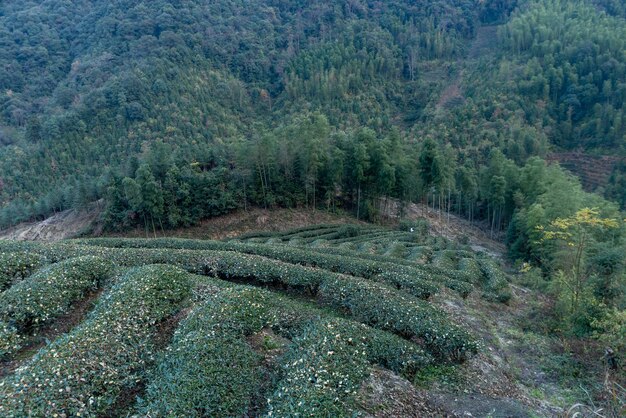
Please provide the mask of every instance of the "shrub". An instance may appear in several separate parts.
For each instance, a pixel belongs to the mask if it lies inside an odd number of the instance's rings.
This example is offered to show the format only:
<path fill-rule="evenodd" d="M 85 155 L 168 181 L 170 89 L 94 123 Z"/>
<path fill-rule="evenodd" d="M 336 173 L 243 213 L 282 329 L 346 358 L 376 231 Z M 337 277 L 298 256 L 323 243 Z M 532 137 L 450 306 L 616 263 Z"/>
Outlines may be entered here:
<path fill-rule="evenodd" d="M 28 278 L 16 284 L 0 295 L 0 318 L 15 325 L 21 332 L 32 325 L 39 325 L 67 311 L 73 303 L 81 298 L 89 291 L 98 288 L 112 273 L 113 267 L 111 263 L 100 258 L 91 256 L 86 256 L 68 260 L 46 267 Z"/>
<path fill-rule="evenodd" d="M 469 355 L 477 352 L 478 344 L 467 331 L 447 320 L 446 315 L 428 303 L 397 292 L 387 286 L 354 278 L 345 277 L 334 281 L 329 280 L 324 282 L 320 287 L 319 294 L 323 301 L 333 306 L 347 310 L 355 319 L 380 329 L 390 331 L 405 337 L 422 339 L 429 350 L 438 357 L 445 360 L 462 361 Z"/>
<path fill-rule="evenodd" d="M 323 340 L 331 332 L 325 324 L 335 324 L 333 339 L 337 331 L 351 347 L 344 357 L 336 356 L 337 362 L 326 362 L 320 372 L 336 377 L 352 364 L 358 364 L 363 371 L 358 378 L 366 376 L 368 365 L 373 362 L 410 377 L 421 367 L 430 363 L 432 359 L 418 347 L 393 335 L 345 320 L 328 318 L 328 314 L 296 303 L 286 298 L 258 289 L 241 286 L 234 286 L 211 296 L 193 311 L 177 330 L 172 343 L 155 370 L 139 410 L 142 415 L 157 416 L 169 415 L 180 416 L 243 416 L 259 387 L 260 363 L 259 358 L 246 343 L 245 337 L 269 327 L 279 334 L 294 340 L 294 351 L 280 361 L 287 374 L 284 378 L 291 385 L 294 369 L 297 383 L 299 364 L 293 364 L 289 356 L 299 356 L 312 342 L 329 350 L 342 349 L 332 340 Z M 329 393 L 322 391 L 308 394 L 312 404 L 328 404 Z M 331 399 L 339 398 L 338 403 L 347 402 L 352 395 L 336 390 Z M 325 332 L 319 339 L 309 333 L 319 329 Z M 269 408 L 272 416 L 276 411 L 275 404 L 270 402 Z M 272 398 L 280 397 L 279 388 Z M 315 355 L 328 356 L 326 351 Z M 304 356 L 310 360 L 308 351 Z"/>
<path fill-rule="evenodd" d="M 430 363 L 430 359 L 412 345 L 388 334 L 373 330 L 364 325 L 338 319 L 324 319 L 308 326 L 301 335 L 293 339 L 293 346 L 282 359 L 283 376 L 268 401 L 268 416 L 358 416 L 358 406 L 355 400 L 358 389 L 369 374 L 370 364 L 384 365 L 405 376 Z"/>
<path fill-rule="evenodd" d="M 512 295 L 510 290 L 508 281 L 506 276 L 496 262 L 490 258 L 481 258 L 478 261 L 484 276 L 483 290 L 484 288 L 483 296 L 486 300 L 495 302 L 506 303 L 511 299 Z"/>
<path fill-rule="evenodd" d="M 430 225 L 427 219 L 410 220 L 404 219 L 399 222 L 397 229 L 401 231 L 407 232 L 413 230 L 412 233 L 418 236 L 428 236 Z"/>
<path fill-rule="evenodd" d="M 314 293 L 319 286 L 319 296 L 326 302 L 334 306 L 347 309 L 354 317 L 367 323 L 405 335 L 424 338 L 429 348 L 439 356 L 460 361 L 470 352 L 475 352 L 473 343 L 467 333 L 463 332 L 445 319 L 445 314 L 437 310 L 427 303 L 421 303 L 417 300 L 381 283 L 351 277 L 277 262 L 261 258 L 232 253 L 226 257 L 214 259 L 211 271 L 222 277 L 241 277 L 264 282 L 274 281 L 285 284 L 309 287 Z M 392 275 L 389 280 L 417 290 L 420 286 L 419 281 Z M 412 323 L 410 330 L 405 328 L 402 323 Z M 423 292 L 430 292 L 426 284 Z M 403 278 L 407 282 L 400 282 Z"/>
<path fill-rule="evenodd" d="M 215 305 L 208 303 L 193 311 L 175 333 L 173 341 L 151 377 L 151 382 L 147 388 L 145 404 L 140 409 L 143 416 L 244 416 L 253 395 L 259 386 L 260 372 L 260 359 L 237 330 L 229 327 L 229 323 L 215 323 Z"/>
<path fill-rule="evenodd" d="M 0 415 L 7 417 L 40 416 L 81 416 L 101 414 L 113 404 L 122 391 L 131 388 L 141 379 L 142 373 L 154 356 L 154 348 L 151 342 L 153 326 L 178 310 L 183 300 L 190 296 L 189 275 L 178 268 L 165 266 L 145 266 L 130 271 L 102 298 L 84 323 L 44 348 L 30 361 L 5 380 L 0 388 Z"/>
<path fill-rule="evenodd" d="M 320 284 L 328 276 L 333 274 L 326 271 L 295 265 L 257 256 L 231 252 L 216 252 L 214 257 L 207 263 L 206 272 L 215 276 L 226 279 L 241 279 L 263 283 L 270 283 L 286 285 L 306 289 L 311 293 L 315 293 Z"/>
<path fill-rule="evenodd" d="M 337 248 L 327 249 L 303 249 L 280 245 L 273 246 L 254 244 L 240 244 L 209 241 L 200 241 L 173 239 L 139 240 L 107 239 L 93 239 L 81 241 L 87 244 L 114 248 L 135 247 L 153 247 L 217 250 L 224 250 L 235 251 L 272 258 L 293 264 L 297 264 L 314 267 L 359 277 L 370 278 L 379 275 L 378 280 L 388 281 L 402 287 L 408 285 L 406 290 L 418 297 L 427 297 L 438 290 L 438 282 L 458 291 L 465 296 L 471 291 L 471 287 L 460 284 L 458 279 L 452 278 L 442 270 L 431 266 L 421 266 L 405 260 L 397 259 L 391 260 L 387 257 L 371 255 L 363 255 L 347 250 Z"/>
<path fill-rule="evenodd" d="M 25 278 L 40 267 L 44 262 L 41 256 L 35 253 L 25 252 L 18 252 L 14 253 L 0 253 L 0 292 L 9 287 L 16 280 L 20 280 Z"/>
<path fill-rule="evenodd" d="M 274 247 L 248 244 L 244 248 L 246 253 L 231 251 L 209 251 L 123 248 L 113 251 L 100 247 L 81 247 L 83 252 L 91 250 L 100 255 L 106 254 L 122 265 L 137 265 L 145 262 L 175 264 L 180 266 L 191 272 L 203 274 L 210 273 L 228 279 L 239 278 L 269 283 L 274 282 L 297 287 L 306 287 L 313 293 L 322 279 L 330 274 L 327 270 L 369 278 L 391 284 L 421 298 L 427 298 L 438 291 L 439 287 L 433 280 L 431 274 L 416 268 L 396 266 L 391 263 L 382 263 L 351 257 L 329 255 L 281 246 Z M 182 246 L 191 247 L 219 247 L 219 242 L 197 242 L 186 240 L 174 240 L 182 242 Z M 137 245 L 129 240 L 109 241 L 109 245 Z M 377 275 L 382 268 L 390 269 L 389 274 Z M 103 243 L 103 240 L 90 240 L 89 242 Z M 165 246 L 175 245 L 169 241 L 165 241 Z M 148 245 L 152 245 L 150 241 L 142 241 Z M 306 266 L 318 267 L 317 270 Z"/>
<path fill-rule="evenodd" d="M 355 237 L 359 236 L 360 232 L 361 232 L 360 229 L 357 225 L 352 225 L 348 224 L 341 226 L 337 231 L 336 235 L 333 237 L 339 239 L 344 238 L 348 238 Z"/>
<path fill-rule="evenodd" d="M 6 355 L 14 352 L 19 350 L 22 339 L 18 332 L 16 328 L 4 322 L 0 321 L 0 358 Z"/>
<path fill-rule="evenodd" d="M 463 272 L 467 275 L 469 281 L 474 284 L 481 284 L 484 280 L 483 273 L 477 261 L 473 258 L 466 257 L 459 260 L 459 270 Z"/>

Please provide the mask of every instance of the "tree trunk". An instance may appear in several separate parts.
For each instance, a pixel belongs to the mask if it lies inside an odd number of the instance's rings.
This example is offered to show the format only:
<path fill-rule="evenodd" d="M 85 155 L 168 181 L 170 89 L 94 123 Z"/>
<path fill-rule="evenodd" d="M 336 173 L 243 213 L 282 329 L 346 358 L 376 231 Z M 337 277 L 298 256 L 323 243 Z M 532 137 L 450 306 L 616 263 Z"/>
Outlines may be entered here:
<path fill-rule="evenodd" d="M 359 183 L 357 194 L 357 220 L 361 219 L 360 218 L 360 207 L 361 189 L 360 185 Z"/>
<path fill-rule="evenodd" d="M 450 223 L 450 207 L 452 200 L 452 190 L 450 189 L 448 189 L 448 205 L 447 210 L 448 208 L 448 218 L 447 222 Z"/>

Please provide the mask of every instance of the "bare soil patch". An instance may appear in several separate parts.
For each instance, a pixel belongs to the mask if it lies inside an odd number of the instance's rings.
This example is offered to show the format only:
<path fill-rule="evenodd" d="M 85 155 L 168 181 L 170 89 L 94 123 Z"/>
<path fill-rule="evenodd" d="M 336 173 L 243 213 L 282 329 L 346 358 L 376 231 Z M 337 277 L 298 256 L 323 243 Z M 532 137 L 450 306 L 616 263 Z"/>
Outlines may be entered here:
<path fill-rule="evenodd" d="M 78 236 L 90 232 L 100 233 L 101 227 L 99 221 L 105 205 L 103 200 L 90 204 L 87 208 L 80 210 L 73 209 L 61 212 L 50 217 L 40 222 L 24 223 L 8 229 L 0 231 L 0 239 L 4 239 L 26 241 L 36 241 L 53 242 Z"/>
<path fill-rule="evenodd" d="M 431 417 L 435 416 L 439 417 L 448 416 L 444 408 L 431 402 L 428 395 L 424 391 L 416 389 L 409 381 L 385 369 L 379 368 L 374 368 L 369 377 L 362 385 L 358 394 L 358 402 L 366 417 L 387 418 L 405 417 L 412 418 Z"/>
<path fill-rule="evenodd" d="M 216 240 L 232 238 L 251 232 L 282 232 L 301 227 L 320 224 L 333 224 L 356 223 L 355 219 L 346 214 L 337 214 L 319 210 L 303 208 L 295 209 L 274 209 L 270 210 L 255 208 L 247 211 L 240 210 L 229 214 L 201 221 L 198 225 L 185 228 L 156 232 L 156 237 L 174 237 L 194 239 L 207 239 Z M 146 238 L 146 232 L 142 228 L 118 234 L 114 233 L 106 234 L 108 236 L 135 238 Z M 153 233 L 149 233 L 147 237 L 153 237 Z"/>

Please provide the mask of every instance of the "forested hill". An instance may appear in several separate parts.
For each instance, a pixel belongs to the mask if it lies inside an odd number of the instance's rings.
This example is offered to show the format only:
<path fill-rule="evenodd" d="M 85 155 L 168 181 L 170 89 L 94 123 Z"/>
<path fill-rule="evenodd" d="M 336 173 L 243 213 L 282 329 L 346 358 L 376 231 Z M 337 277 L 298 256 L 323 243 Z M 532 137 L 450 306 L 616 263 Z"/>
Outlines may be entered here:
<path fill-rule="evenodd" d="M 563 214 L 568 215 L 596 197 L 584 194 L 574 178 L 537 160 L 552 149 L 582 149 L 595 154 L 625 154 L 626 26 L 623 3 L 615 0 L 467 0 L 373 1 L 229 0 L 25 1 L 0 3 L 0 228 L 106 198 L 108 228 L 142 225 L 150 230 L 193 224 L 200 219 L 249 205 L 346 207 L 362 218 L 376 219 L 380 196 L 423 201 L 471 218 L 488 221 L 493 230 L 525 230 L 525 211 L 555 190 L 565 190 L 572 203 Z M 624 169 L 617 167 L 605 189 L 606 195 L 624 205 L 626 198 Z M 488 37 L 476 38 L 488 26 Z"/>

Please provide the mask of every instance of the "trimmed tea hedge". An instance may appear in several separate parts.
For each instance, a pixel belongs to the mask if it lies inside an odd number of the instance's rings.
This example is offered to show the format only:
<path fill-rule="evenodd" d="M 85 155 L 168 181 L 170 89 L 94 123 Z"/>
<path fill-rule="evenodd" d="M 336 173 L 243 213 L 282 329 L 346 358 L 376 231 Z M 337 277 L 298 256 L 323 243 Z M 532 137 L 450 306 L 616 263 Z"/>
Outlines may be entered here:
<path fill-rule="evenodd" d="M 209 265 L 209 271 L 215 275 L 226 279 L 241 278 L 266 283 L 271 282 L 308 289 L 310 293 L 315 293 L 320 284 L 328 280 L 333 280 L 342 275 L 323 270 L 285 263 L 267 258 L 232 252 L 219 252 Z M 431 282 L 396 274 L 374 276 L 371 280 L 389 284 L 406 291 L 416 297 L 425 299 L 439 290 L 438 286 Z"/>
<path fill-rule="evenodd" d="M 437 310 L 427 303 L 406 295 L 387 285 L 368 280 L 316 270 L 252 256 L 245 256 L 235 253 L 224 253 L 227 257 L 215 257 L 211 269 L 216 275 L 226 278 L 238 277 L 263 282 L 273 281 L 294 286 L 307 286 L 314 294 L 319 287 L 318 295 L 327 303 L 336 307 L 347 309 L 352 316 L 371 325 L 395 332 L 405 336 L 423 338 L 431 350 L 441 357 L 457 361 L 463 360 L 467 354 L 476 352 L 474 343 L 468 333 L 464 332 L 447 320 L 444 313 Z M 411 330 L 405 329 L 402 323 L 411 323 Z"/>
<path fill-rule="evenodd" d="M 480 267 L 479 263 L 474 258 L 466 257 L 459 260 L 459 270 L 464 272 L 473 284 L 480 284 L 484 282 L 483 272 Z"/>
<path fill-rule="evenodd" d="M 506 303 L 510 300 L 512 296 L 506 275 L 504 273 L 496 262 L 489 258 L 482 258 L 477 261 L 484 275 L 485 279 L 483 286 L 484 291 L 482 296 L 487 300 L 496 302 Z"/>
<path fill-rule="evenodd" d="M 267 416 L 285 417 L 292 416 L 348 417 L 360 415 L 356 399 L 358 389 L 369 374 L 371 364 L 380 364 L 408 377 L 421 367 L 426 365 L 431 361 L 411 345 L 388 334 L 372 330 L 364 325 L 338 319 L 325 319 L 310 325 L 299 337 L 294 339 L 292 347 L 282 359 L 283 378 L 278 382 L 275 392 L 269 397 Z"/>
<path fill-rule="evenodd" d="M 96 247 L 82 247 L 84 252 L 91 248 L 99 254 L 109 253 L 116 261 L 124 265 L 132 265 L 143 260 L 152 263 L 162 262 L 179 265 L 191 272 L 205 274 L 208 269 L 225 278 L 246 278 L 268 282 L 277 282 L 294 286 L 307 286 L 313 291 L 325 274 L 324 270 L 355 275 L 391 284 L 419 298 L 427 298 L 438 291 L 439 287 L 432 279 L 432 275 L 416 269 L 400 269 L 388 262 L 382 267 L 393 267 L 391 274 L 377 276 L 381 264 L 371 261 L 339 256 L 333 256 L 311 252 L 307 253 L 299 249 L 292 253 L 290 248 L 285 246 L 268 247 L 264 246 L 254 246 L 249 244 L 244 247 L 249 250 L 242 253 L 231 251 L 208 251 L 153 249 L 140 249 L 124 248 L 113 251 Z M 195 247 L 209 246 L 222 243 L 175 240 L 170 246 L 182 241 L 182 246 Z M 121 245 L 137 245 L 124 240 L 92 240 L 99 244 L 106 242 L 116 248 Z M 270 259 L 262 257 L 255 257 L 256 253 L 269 254 Z M 297 262 L 299 254 L 307 257 L 301 263 Z M 143 241 L 139 244 L 145 243 L 152 248 L 152 241 Z M 307 268 L 308 265 L 324 269 L 323 270 Z M 288 261 L 287 262 L 275 261 L 276 259 Z M 261 250 L 252 251 L 256 248 Z"/>
<path fill-rule="evenodd" d="M 422 265 L 406 260 L 399 258 L 391 258 L 375 254 L 355 252 L 350 250 L 335 247 L 333 248 L 311 248 L 310 251 L 322 254 L 327 257 L 333 254 L 337 257 L 344 259 L 344 265 L 348 265 L 348 259 L 352 263 L 359 265 L 364 266 L 363 274 L 354 274 L 354 269 L 340 271 L 343 273 L 358 276 L 365 277 L 373 271 L 378 271 L 379 276 L 385 279 L 385 281 L 408 282 L 418 279 L 424 282 L 431 282 L 431 284 L 442 284 L 447 287 L 460 293 L 462 297 L 467 297 L 474 287 L 463 282 L 469 282 L 468 275 L 457 270 L 444 270 L 435 266 L 427 265 Z M 325 258 L 320 264 L 324 264 L 328 262 L 328 258 Z"/>
<path fill-rule="evenodd" d="M 356 278 L 345 277 L 332 281 L 326 281 L 320 286 L 319 295 L 324 301 L 332 306 L 345 309 L 357 320 L 380 329 L 390 331 L 408 338 L 418 338 L 424 341 L 427 348 L 434 354 L 441 359 L 460 362 L 478 351 L 478 343 L 461 326 L 454 324 L 448 320 L 445 313 L 435 308 L 427 302 L 422 301 L 400 293 L 386 286 Z"/>
<path fill-rule="evenodd" d="M 15 327 L 8 324 L 4 322 L 0 321 L 0 358 L 6 355 L 14 352 L 18 350 L 22 341 L 22 338 Z"/>
<path fill-rule="evenodd" d="M 209 297 L 185 319 L 175 333 L 173 340 L 156 367 L 146 391 L 145 400 L 141 401 L 139 411 L 145 416 L 244 416 L 253 396 L 258 394 L 260 383 L 260 357 L 248 344 L 245 337 L 258 332 L 267 327 L 282 330 L 284 334 L 289 335 L 285 328 L 297 329 L 304 319 L 311 316 L 306 309 L 284 309 L 283 305 L 290 306 L 284 299 L 260 289 L 240 286 L 220 290 L 217 294 Z"/>
<path fill-rule="evenodd" d="M 25 252 L 18 252 L 10 253 L 0 253 L 0 293 L 10 286 L 17 280 L 21 280 L 25 278 L 42 266 L 44 262 L 43 258 L 39 255 L 35 253 Z"/>
<path fill-rule="evenodd" d="M 32 250 L 38 249 L 45 245 L 41 243 L 37 242 L 24 241 L 4 240 L 0 239 L 0 252 L 3 253 L 24 252 L 28 252 Z"/>
<path fill-rule="evenodd" d="M 260 358 L 245 341 L 237 329 L 231 329 L 228 322 L 221 324 L 214 321 L 214 306 L 208 303 L 193 311 L 177 330 L 171 345 L 151 376 L 151 381 L 146 390 L 145 406 L 140 407 L 141 416 L 181 416 L 192 417 L 215 416 L 244 416 L 252 397 L 258 389 L 260 375 Z"/>
<path fill-rule="evenodd" d="M 73 303 L 81 298 L 89 291 L 97 289 L 112 274 L 113 266 L 110 262 L 98 257 L 85 256 L 67 260 L 57 264 L 50 265 L 11 287 L 0 295 L 0 319 L 13 324 L 20 332 L 32 326 L 37 326 L 67 311 Z"/>
<path fill-rule="evenodd" d="M 146 266 L 129 271 L 100 301 L 88 319 L 69 333 L 59 338 L 43 349 L 28 363 L 2 382 L 0 389 L 0 415 L 6 417 L 45 416 L 90 416 L 105 412 L 123 391 L 133 387 L 140 380 L 145 367 L 153 360 L 154 350 L 151 340 L 154 325 L 179 310 L 181 303 L 190 295 L 189 274 L 177 268 L 166 266 Z"/>
<path fill-rule="evenodd" d="M 317 357 L 326 356 L 332 359 L 317 371 L 334 379 L 353 363 L 360 367 L 361 372 L 353 385 L 357 385 L 366 376 L 369 364 L 378 364 L 410 377 L 421 367 L 431 362 L 431 358 L 416 346 L 397 337 L 350 321 L 339 319 L 325 319 L 318 323 L 319 318 L 329 316 L 317 310 L 303 307 L 286 298 L 255 288 L 236 286 L 219 292 L 193 311 L 177 330 L 172 343 L 156 368 L 139 409 L 142 416 L 245 416 L 253 395 L 258 395 L 260 370 L 260 359 L 244 338 L 269 327 L 282 336 L 294 339 L 294 348 L 281 362 L 286 375 L 281 382 L 298 389 L 298 395 L 310 399 L 309 404 L 332 406 L 332 400 L 337 399 L 338 404 L 351 402 L 352 394 L 333 389 L 334 382 L 315 392 L 303 382 L 292 381 L 291 373 Z M 270 401 L 268 414 L 272 416 L 293 416 L 285 409 Z M 312 338 L 311 332 L 320 329 L 326 334 L 332 331 L 333 339 Z M 340 354 L 343 346 L 336 341 L 338 331 L 351 348 Z M 326 350 L 318 353 L 306 351 L 312 341 Z M 279 386 L 270 399 L 281 399 L 280 392 L 286 390 Z M 293 366 L 291 358 L 295 356 L 303 360 Z M 338 355 L 332 358 L 328 350 L 336 350 Z M 332 409 L 325 407 L 324 412 L 331 413 Z M 329 324 L 336 326 L 333 330 L 328 329 Z M 283 412 L 276 415 L 277 409 Z"/>
<path fill-rule="evenodd" d="M 455 290 L 459 290 L 462 295 L 467 295 L 472 288 L 458 283 L 458 280 L 448 277 L 444 272 L 438 271 L 434 273 L 414 263 L 406 262 L 412 265 L 396 264 L 383 256 L 368 256 L 336 248 L 328 249 L 303 249 L 280 245 L 271 246 L 256 244 L 240 244 L 209 241 L 200 241 L 176 239 L 136 240 L 113 239 L 93 239 L 80 241 L 87 244 L 112 248 L 126 248 L 130 247 L 190 249 L 223 250 L 235 251 L 267 257 L 290 263 L 314 267 L 359 277 L 370 278 L 383 273 L 382 280 L 391 280 L 402 287 L 411 283 L 415 283 L 415 295 L 423 298 L 425 288 L 429 288 L 432 294 L 437 283 L 441 283 Z M 328 250 L 338 254 L 327 254 Z M 406 290 L 411 293 L 411 286 Z"/>

